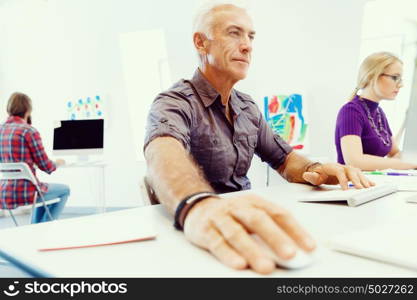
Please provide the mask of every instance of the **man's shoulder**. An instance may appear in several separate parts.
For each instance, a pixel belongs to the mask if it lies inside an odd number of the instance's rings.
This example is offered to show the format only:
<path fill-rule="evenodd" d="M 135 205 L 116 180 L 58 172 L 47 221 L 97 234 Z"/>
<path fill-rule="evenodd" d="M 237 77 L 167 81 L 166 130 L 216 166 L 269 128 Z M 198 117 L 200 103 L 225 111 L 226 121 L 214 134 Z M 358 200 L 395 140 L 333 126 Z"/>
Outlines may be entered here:
<path fill-rule="evenodd" d="M 14 136 L 20 136 L 24 138 L 27 138 L 36 134 L 38 134 L 38 131 L 32 126 L 28 124 L 24 123 L 3 123 L 0 130 L 3 137 L 7 135 L 11 137 Z"/>
<path fill-rule="evenodd" d="M 22 131 L 23 135 L 28 136 L 32 136 L 39 135 L 39 134 L 38 130 L 34 127 L 28 124 L 23 124 L 22 129 Z"/>
<path fill-rule="evenodd" d="M 36 129 L 32 126 L 26 123 L 17 123 L 11 122 L 13 123 L 3 123 L 2 126 L 4 128 L 15 131 L 30 132 L 36 132 Z"/>
<path fill-rule="evenodd" d="M 178 81 L 168 89 L 158 94 L 157 99 L 162 98 L 169 98 L 181 100 L 181 99 L 186 100 L 190 97 L 194 95 L 194 91 L 189 81 L 184 79 L 182 79 Z"/>

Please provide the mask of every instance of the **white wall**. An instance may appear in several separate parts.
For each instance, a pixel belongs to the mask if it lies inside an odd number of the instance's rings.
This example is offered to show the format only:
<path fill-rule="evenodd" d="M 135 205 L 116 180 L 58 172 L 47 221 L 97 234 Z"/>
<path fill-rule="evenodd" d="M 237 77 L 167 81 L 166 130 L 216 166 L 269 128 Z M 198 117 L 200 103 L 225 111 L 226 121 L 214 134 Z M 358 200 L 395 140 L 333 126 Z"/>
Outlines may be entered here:
<path fill-rule="evenodd" d="M 105 144 L 107 158 L 110 163 L 106 176 L 107 181 L 106 192 L 110 205 L 135 205 L 139 203 L 137 185 L 138 179 L 144 171 L 144 163 L 133 163 L 136 151 L 141 151 L 137 145 L 133 145 L 126 109 L 127 101 L 119 43 L 120 33 L 164 28 L 172 80 L 190 77 L 197 65 L 191 41 L 191 27 L 193 12 L 200 2 L 191 0 L 175 1 L 160 0 L 148 1 L 126 0 L 70 0 L 2 0 L 0 4 L 0 32 L 4 46 L 0 47 L 0 103 L 3 108 L 11 92 L 18 90 L 28 93 L 33 99 L 35 107 L 34 116 L 35 125 L 42 133 L 47 149 L 51 149 L 51 120 L 66 117 L 61 105 L 69 98 L 99 94 L 107 100 L 106 110 L 108 121 Z M 364 0 L 351 1 L 339 0 L 265 0 L 248 2 L 254 19 L 257 35 L 254 47 L 254 59 L 248 79 L 238 85 L 241 90 L 250 94 L 259 102 L 265 95 L 282 91 L 305 91 L 309 101 L 311 134 L 311 156 L 334 156 L 333 135 L 336 113 L 354 86 L 360 43 L 360 33 Z M 93 191 L 92 183 L 75 170 L 63 171 L 48 180 L 69 182 L 73 189 L 72 203 L 78 205 L 81 200 L 84 204 L 95 203 L 90 199 L 83 199 L 83 191 Z M 254 187 L 264 185 L 265 167 L 255 162 L 251 171 Z M 87 178 L 95 178 L 93 173 Z"/>
<path fill-rule="evenodd" d="M 5 107 L 8 95 L 17 90 L 28 93 L 34 101 L 33 121 L 42 135 L 46 148 L 51 151 L 52 143 L 51 120 L 66 118 L 65 101 L 98 94 L 102 96 L 106 102 L 106 117 L 105 152 L 108 163 L 106 193 L 111 205 L 133 205 L 138 204 L 139 191 L 137 183 L 145 168 L 144 163 L 135 162 L 135 152 L 141 151 L 141 147 L 132 142 L 127 109 L 127 101 L 119 40 L 121 33 L 158 28 L 165 28 L 170 61 L 173 72 L 172 78 L 189 77 L 195 66 L 194 61 L 190 61 L 191 45 L 190 37 L 191 12 L 194 7 L 189 5 L 191 1 L 174 3 L 173 1 L 130 1 L 94 0 L 85 1 L 49 0 L 23 0 L 19 1 L 1 1 L 1 14 L 3 39 L 5 47 L 1 47 L 1 61 L 3 70 L 0 85 L 2 107 Z M 95 202 L 90 199 L 83 199 L 84 192 L 91 190 L 91 180 L 80 179 L 86 176 L 75 171 L 62 170 L 57 172 L 52 179 L 47 176 L 41 176 L 44 180 L 68 182 L 73 188 L 69 205 L 90 205 Z M 178 11 L 177 15 L 171 16 L 174 11 Z"/>
<path fill-rule="evenodd" d="M 374 52 L 381 51 L 389 51 L 399 56 L 403 62 L 403 78 L 404 86 L 401 90 L 395 101 L 383 101 L 381 105 L 385 112 L 390 123 L 390 127 L 395 135 L 402 125 L 408 108 L 412 89 L 412 82 L 416 63 L 417 55 L 417 1 L 413 0 L 397 0 L 396 2 L 385 0 L 367 2 L 364 11 L 364 20 L 362 30 L 360 60 L 364 59 L 368 55 Z"/>

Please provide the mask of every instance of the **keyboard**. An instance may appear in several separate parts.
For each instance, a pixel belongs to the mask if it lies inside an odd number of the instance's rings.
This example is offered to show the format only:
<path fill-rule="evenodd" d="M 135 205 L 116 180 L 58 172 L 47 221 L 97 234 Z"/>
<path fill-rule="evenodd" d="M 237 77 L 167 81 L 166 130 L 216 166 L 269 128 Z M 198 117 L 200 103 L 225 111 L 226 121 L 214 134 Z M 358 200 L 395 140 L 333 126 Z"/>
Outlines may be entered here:
<path fill-rule="evenodd" d="M 328 187 L 322 188 L 318 188 L 317 190 L 313 191 L 307 195 L 304 195 L 298 199 L 298 201 L 305 202 L 323 202 L 342 201 L 346 202 L 350 206 L 357 206 L 362 204 L 385 196 L 396 192 L 398 188 L 394 185 L 390 184 L 381 184 L 369 188 L 359 189 L 351 188 L 347 190 L 341 190 L 341 188 L 337 186 Z"/>

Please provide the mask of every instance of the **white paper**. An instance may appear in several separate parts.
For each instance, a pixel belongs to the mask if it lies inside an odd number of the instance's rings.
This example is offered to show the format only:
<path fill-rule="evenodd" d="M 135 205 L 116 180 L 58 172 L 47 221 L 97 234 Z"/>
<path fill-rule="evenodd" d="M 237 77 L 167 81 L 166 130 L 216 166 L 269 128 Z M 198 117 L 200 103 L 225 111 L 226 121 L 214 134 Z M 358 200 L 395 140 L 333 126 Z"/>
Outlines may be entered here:
<path fill-rule="evenodd" d="M 157 233 L 153 222 L 146 222 L 141 218 L 130 218 L 122 217 L 115 219 L 111 213 L 107 215 L 102 215 L 96 218 L 91 218 L 87 223 L 85 218 L 71 219 L 71 226 L 66 225 L 69 222 L 55 222 L 55 226 L 48 226 L 48 229 L 40 236 L 41 240 L 38 245 L 38 250 L 42 249 L 76 247 L 83 247 L 87 246 L 117 243 L 125 242 L 141 238 L 152 237 L 156 237 Z"/>

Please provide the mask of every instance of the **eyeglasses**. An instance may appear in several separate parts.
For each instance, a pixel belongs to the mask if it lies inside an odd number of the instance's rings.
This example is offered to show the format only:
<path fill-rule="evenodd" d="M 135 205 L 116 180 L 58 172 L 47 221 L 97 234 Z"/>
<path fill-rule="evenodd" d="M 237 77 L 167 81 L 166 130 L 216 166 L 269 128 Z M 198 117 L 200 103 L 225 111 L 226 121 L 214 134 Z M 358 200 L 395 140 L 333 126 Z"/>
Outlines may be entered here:
<path fill-rule="evenodd" d="M 402 82 L 402 77 L 399 75 L 392 75 L 383 73 L 380 75 L 389 77 L 397 84 L 401 84 Z"/>

